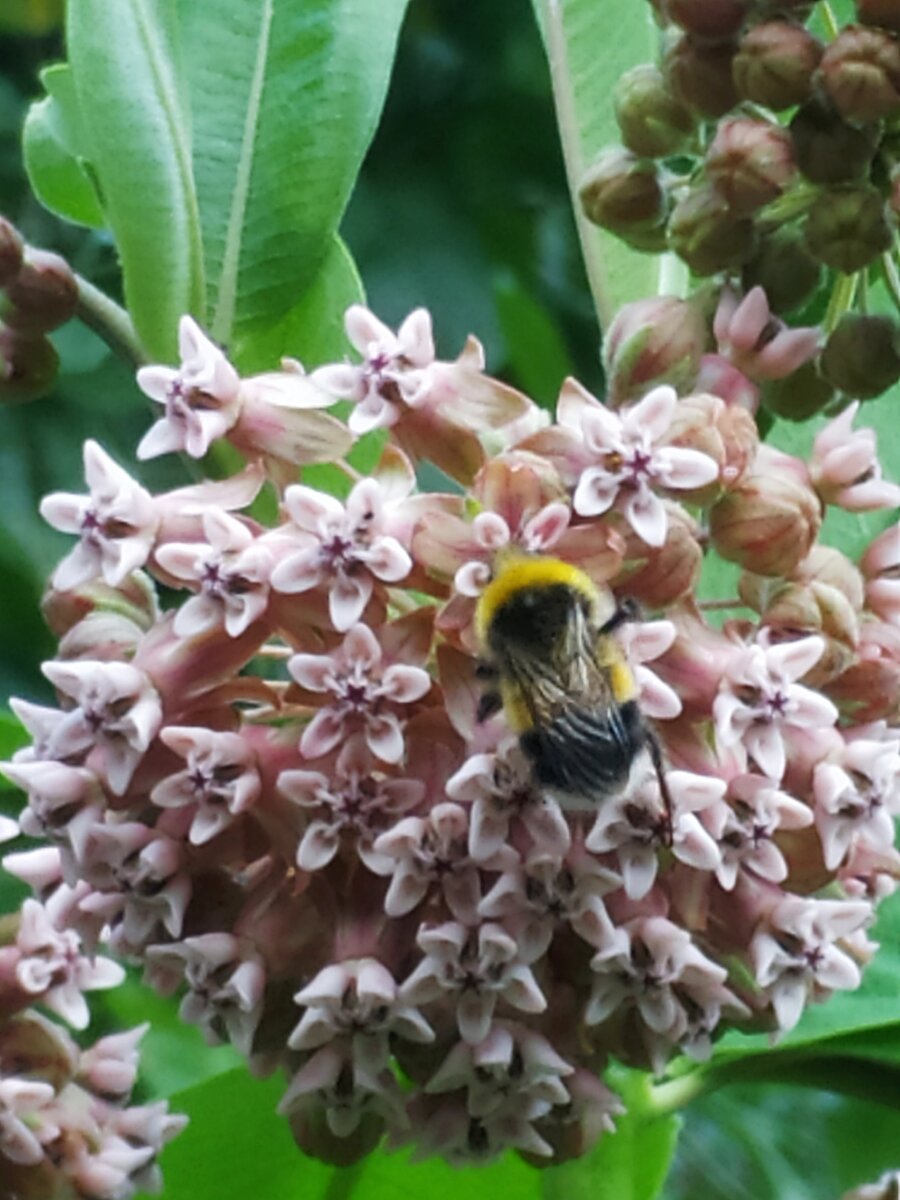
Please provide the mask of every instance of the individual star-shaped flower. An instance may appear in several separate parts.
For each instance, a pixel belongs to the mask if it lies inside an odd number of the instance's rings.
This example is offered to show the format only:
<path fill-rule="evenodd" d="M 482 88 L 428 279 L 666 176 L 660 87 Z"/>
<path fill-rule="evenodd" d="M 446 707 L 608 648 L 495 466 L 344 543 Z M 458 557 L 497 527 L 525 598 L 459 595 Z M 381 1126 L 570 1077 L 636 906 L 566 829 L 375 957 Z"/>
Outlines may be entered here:
<path fill-rule="evenodd" d="M 761 771 L 776 783 L 783 779 L 786 763 L 785 739 L 794 731 L 834 726 L 838 716 L 836 708 L 825 696 L 797 683 L 819 660 L 825 648 L 825 640 L 818 636 L 808 636 L 793 641 L 770 644 L 760 641 L 746 647 L 745 652 L 732 657 L 726 666 L 719 692 L 713 706 L 716 734 L 722 746 L 728 748 L 742 743 Z"/>
<path fill-rule="evenodd" d="M 193 319 L 186 315 L 179 322 L 179 352 L 182 361 L 178 369 L 154 365 L 140 368 L 137 374 L 138 385 L 152 400 L 165 406 L 165 415 L 153 425 L 138 446 L 137 455 L 141 460 L 176 451 L 183 451 L 194 458 L 203 458 L 213 441 L 223 436 L 237 421 L 240 414 L 240 378 L 224 354 L 203 332 Z"/>
<path fill-rule="evenodd" d="M 15 969 L 16 979 L 20 987 L 77 1029 L 87 1028 L 90 1015 L 82 991 L 116 987 L 125 977 L 124 969 L 110 959 L 85 956 L 81 951 L 80 939 L 72 929 L 56 929 L 46 908 L 36 900 L 26 899 L 23 903 L 16 945 L 21 955 Z"/>
<path fill-rule="evenodd" d="M 259 797 L 262 787 L 254 752 L 239 733 L 213 731 L 202 727 L 169 726 L 160 732 L 162 742 L 188 763 L 185 769 L 164 779 L 153 788 L 150 799 L 162 808 L 191 808 L 193 816 L 188 836 L 193 845 L 201 845 L 218 835 L 238 816 L 252 807 Z"/>
<path fill-rule="evenodd" d="M 295 1003 L 306 1008 L 302 1018 L 288 1039 L 288 1045 L 293 1049 L 307 1051 L 326 1045 L 336 1038 L 350 1038 L 353 1062 L 375 1076 L 389 1066 L 390 1053 L 389 1038 L 393 1035 L 418 1043 L 431 1043 L 434 1039 L 434 1031 L 417 1008 L 400 1001 L 397 983 L 389 970 L 376 959 L 368 957 L 330 964 L 320 971 L 311 982 L 294 996 Z"/>
<path fill-rule="evenodd" d="M 0 1154 L 10 1162 L 21 1165 L 36 1165 L 45 1158 L 45 1143 L 53 1141 L 60 1133 L 52 1106 L 57 1094 L 50 1083 L 4 1075 L 0 1080 Z"/>
<path fill-rule="evenodd" d="M 797 1023 L 808 999 L 821 999 L 834 990 L 852 990 L 859 986 L 861 977 L 858 965 L 840 944 L 841 940 L 854 934 L 871 920 L 871 906 L 863 901 L 819 900 L 796 896 L 789 896 L 779 902 L 751 941 L 749 953 L 757 981 L 770 995 L 778 1024 L 782 1032 L 790 1031 Z"/>
<path fill-rule="evenodd" d="M 346 1138 L 353 1134 L 367 1116 L 377 1116 L 403 1128 L 405 1124 L 403 1094 L 390 1070 L 372 1074 L 363 1064 L 354 1061 L 349 1046 L 332 1041 L 315 1052 L 294 1076 L 277 1110 L 293 1118 L 297 1111 L 312 1105 L 322 1113 L 329 1130 L 335 1137 Z"/>
<path fill-rule="evenodd" d="M 677 770 L 667 770 L 666 779 L 672 803 L 672 812 L 668 814 L 661 794 L 658 774 L 651 764 L 643 763 L 635 772 L 624 792 L 605 801 L 585 842 L 586 848 L 596 853 L 616 852 L 626 894 L 633 899 L 643 898 L 654 884 L 659 867 L 659 855 L 667 846 L 676 858 L 697 870 L 712 871 L 718 867 L 721 856 L 715 841 L 698 819 L 697 813 L 720 802 L 728 786 L 723 779 Z"/>
<path fill-rule="evenodd" d="M 206 542 L 168 543 L 157 548 L 156 558 L 160 566 L 175 579 L 199 587 L 199 593 L 184 603 L 176 612 L 173 629 L 178 637 L 195 637 L 224 625 L 228 637 L 238 637 L 265 612 L 268 600 L 271 557 L 269 549 L 257 539 L 248 524 L 220 509 L 210 507 L 203 511 L 201 517 Z"/>
<path fill-rule="evenodd" d="M 852 425 L 859 408 L 859 401 L 854 401 L 815 437 L 810 463 L 810 474 L 814 487 L 825 503 L 836 505 L 850 512 L 862 512 L 900 505 L 900 485 L 883 479 L 877 452 L 877 436 L 872 428 L 853 430 Z"/>
<path fill-rule="evenodd" d="M 719 465 L 706 453 L 688 448 L 664 445 L 664 440 L 671 425 L 677 403 L 677 392 L 666 384 L 653 389 L 636 404 L 617 413 L 605 407 L 572 378 L 563 385 L 558 408 L 558 424 L 582 442 L 586 464 L 578 476 L 573 495 L 573 508 L 581 517 L 601 516 L 614 508 L 619 511 L 638 536 L 654 548 L 664 544 L 668 525 L 665 507 L 656 491 L 692 490 L 710 484 L 718 475 Z"/>
<path fill-rule="evenodd" d="M 50 525 L 64 532 L 80 535 L 78 545 L 57 565 L 51 584 L 59 591 L 69 590 L 99 576 L 111 587 L 118 587 L 127 576 L 144 565 L 153 547 L 160 521 L 159 513 L 150 494 L 134 480 L 93 440 L 87 440 L 83 449 L 85 476 L 91 494 L 82 496 L 65 493 L 53 493 L 42 499 L 40 513 Z"/>
<path fill-rule="evenodd" d="M 543 1012 L 548 1004 L 529 967 L 521 961 L 515 940 L 498 924 L 488 922 L 476 927 L 467 928 L 454 920 L 435 927 L 423 926 L 416 939 L 425 956 L 401 987 L 400 996 L 407 1004 L 418 1005 L 442 998 L 455 999 L 459 1033 L 466 1042 L 477 1045 L 487 1037 L 497 1002 L 501 999 L 514 1008 L 527 1013 Z"/>
<path fill-rule="evenodd" d="M 412 560 L 407 550 L 389 531 L 383 486 L 376 478 L 365 478 L 355 485 L 345 504 L 315 489 L 294 484 L 285 491 L 284 503 L 294 525 L 299 531 L 299 538 L 290 542 L 280 541 L 287 551 L 272 571 L 272 585 L 276 590 L 290 594 L 305 592 L 318 587 L 327 587 L 331 622 L 335 629 L 343 633 L 360 619 L 372 593 L 376 579 L 386 583 L 397 583 L 412 569 Z"/>
<path fill-rule="evenodd" d="M 893 739 L 882 741 L 861 737 L 847 743 L 838 762 L 821 762 L 814 769 L 813 788 L 816 803 L 815 822 L 821 838 L 825 863 L 829 870 L 837 869 L 859 840 L 877 848 L 893 847 L 895 833 L 894 818 L 900 814 L 900 741 Z"/>
<path fill-rule="evenodd" d="M 382 648 L 373 632 L 366 625 L 358 624 L 351 628 L 338 648 L 328 655 L 296 654 L 288 661 L 288 671 L 301 687 L 311 692 L 329 695 L 332 702 L 318 710 L 302 735 L 299 749 L 305 757 L 316 758 L 326 754 L 352 733 L 362 731 L 369 749 L 384 762 L 397 763 L 402 757 L 404 748 L 403 723 L 396 709 L 422 699 L 431 687 L 431 677 L 423 668 L 400 663 L 383 664 Z"/>
<path fill-rule="evenodd" d="M 750 379 L 759 381 L 780 379 L 790 375 L 816 354 L 821 338 L 820 330 L 814 327 L 790 327 L 771 313 L 764 289 L 756 285 L 742 299 L 729 287 L 723 289 L 714 320 L 714 332 L 718 345 L 719 354 Z"/>
<path fill-rule="evenodd" d="M 303 871 L 317 871 L 328 865 L 339 851 L 343 839 L 350 841 L 363 863 L 378 874 L 390 874 L 395 860 L 374 850 L 374 840 L 401 816 L 424 798 L 426 787 L 420 779 L 387 777 L 378 767 L 363 738 L 357 734 L 344 743 L 331 773 L 294 769 L 283 771 L 278 778 L 278 790 L 291 801 L 310 811 L 310 819 L 298 845 L 297 862 Z"/>
<path fill-rule="evenodd" d="M 162 719 L 161 700 L 144 672 L 127 663 L 83 660 L 53 661 L 43 664 L 42 670 L 51 683 L 75 703 L 75 707 L 65 712 L 51 735 L 48 756 L 64 760 L 96 749 L 102 757 L 102 772 L 111 790 L 119 797 L 125 793 L 137 766 L 159 729 Z"/>

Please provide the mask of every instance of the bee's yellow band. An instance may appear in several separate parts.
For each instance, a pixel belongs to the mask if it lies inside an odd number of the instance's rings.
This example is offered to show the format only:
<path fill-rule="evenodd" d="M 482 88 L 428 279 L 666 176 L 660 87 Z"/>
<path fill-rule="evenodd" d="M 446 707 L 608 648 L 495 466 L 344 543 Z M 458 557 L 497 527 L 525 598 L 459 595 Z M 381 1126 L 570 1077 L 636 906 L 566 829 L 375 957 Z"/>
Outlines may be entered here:
<path fill-rule="evenodd" d="M 585 596 L 595 609 L 599 598 L 598 589 L 589 576 L 571 564 L 555 559 L 529 556 L 508 551 L 499 557 L 495 576 L 480 598 L 476 613 L 476 633 L 482 644 L 486 644 L 489 628 L 498 610 L 512 597 L 522 590 L 547 586 L 564 585 Z"/>

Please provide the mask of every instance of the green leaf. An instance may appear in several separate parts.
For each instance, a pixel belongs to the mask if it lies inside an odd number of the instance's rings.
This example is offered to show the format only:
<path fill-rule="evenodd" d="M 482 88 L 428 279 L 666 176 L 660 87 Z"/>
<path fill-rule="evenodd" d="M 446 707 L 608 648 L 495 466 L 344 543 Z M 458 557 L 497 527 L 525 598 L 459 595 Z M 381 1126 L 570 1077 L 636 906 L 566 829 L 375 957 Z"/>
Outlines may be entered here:
<path fill-rule="evenodd" d="M 611 84 L 628 69 L 640 63 L 655 60 L 658 35 L 649 5 L 627 0 L 532 0 L 548 53 L 573 204 L 578 207 L 577 188 L 584 173 L 604 147 L 620 141 L 610 93 Z M 582 246 L 602 326 L 606 326 L 620 305 L 658 292 L 660 257 L 636 251 L 609 233 L 581 219 L 576 210 Z"/>
<path fill-rule="evenodd" d="M 83 157 L 85 142 L 71 69 L 68 64 L 55 64 L 40 73 L 47 96 L 31 105 L 23 129 L 23 150 L 26 169 L 32 186 L 40 201 L 52 212 L 72 222 L 93 227 L 102 227 L 105 220 L 91 168 Z"/>
<path fill-rule="evenodd" d="M 507 274 L 495 282 L 494 289 L 496 305 L 501 328 L 507 347 L 507 359 L 514 375 L 514 383 L 546 408 L 553 410 L 563 379 L 572 372 L 571 360 L 559 328 L 546 309 L 526 290 L 515 276 Z"/>
<path fill-rule="evenodd" d="M 107 221 L 115 239 L 123 270 L 126 303 L 144 347 L 152 358 L 168 362 L 175 357 L 177 322 L 182 313 L 192 312 L 202 319 L 204 289 L 198 206 L 192 169 L 190 119 L 176 50 L 178 7 L 173 0 L 70 0 L 67 17 L 69 55 L 85 138 L 86 158 L 94 165 Z"/>
<path fill-rule="evenodd" d="M 295 357 L 310 366 L 342 359 L 350 348 L 345 335 L 343 318 L 346 308 L 363 300 L 363 288 L 352 257 L 341 239 L 333 235 L 326 258 L 305 290 L 295 287 L 295 303 L 280 320 L 237 338 L 232 347 L 233 359 L 244 372 L 274 370 L 283 356 Z"/>
<path fill-rule="evenodd" d="M 208 309 L 213 337 L 226 341 L 284 318 L 311 285 L 323 263 L 380 115 L 407 0 L 318 0 L 317 4 L 234 1 L 182 0 L 179 10 L 182 51 L 193 114 L 192 151 L 205 251 Z"/>
<path fill-rule="evenodd" d="M 0 28 L 6 28 L 15 33 L 34 36 L 45 35 L 56 29 L 62 20 L 64 0 L 4 0 L 0 12 Z"/>

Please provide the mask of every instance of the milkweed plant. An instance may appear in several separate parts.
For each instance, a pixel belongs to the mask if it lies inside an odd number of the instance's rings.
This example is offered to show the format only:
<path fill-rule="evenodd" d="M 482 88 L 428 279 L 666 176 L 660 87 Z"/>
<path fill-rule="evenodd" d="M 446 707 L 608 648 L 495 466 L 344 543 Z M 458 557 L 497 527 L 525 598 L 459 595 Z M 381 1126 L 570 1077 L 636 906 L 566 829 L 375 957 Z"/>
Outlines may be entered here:
<path fill-rule="evenodd" d="M 99 420 L 83 446 L 84 490 L 46 494 L 39 513 L 68 539 L 40 603 L 57 648 L 12 710 L 28 737 L 1 767 L 21 795 L 0 820 L 4 867 L 30 894 L 0 922 L 0 1191 L 4 1196 L 122 1200 L 162 1184 L 158 1155 L 174 1136 L 189 1158 L 193 1130 L 174 1099 L 134 1090 L 147 1027 L 92 1029 L 90 1006 L 129 977 L 275 1085 L 271 1117 L 295 1140 L 298 1195 L 311 1159 L 344 1168 L 380 1154 L 400 1173 L 421 1158 L 479 1167 L 516 1155 L 540 1181 L 575 1159 L 604 1196 L 604 1158 L 626 1127 L 658 1124 L 709 1088 L 771 1074 L 821 1005 L 870 1005 L 866 973 L 900 954 L 894 895 L 900 875 L 900 452 L 896 415 L 899 373 L 900 7 L 886 0 L 839 6 L 770 0 L 655 0 L 614 6 L 626 33 L 653 61 L 605 59 L 606 0 L 537 3 L 580 243 L 603 334 L 593 378 L 561 378 L 551 405 L 492 373 L 477 331 L 449 352 L 415 291 L 398 323 L 371 309 L 336 227 L 378 118 L 405 4 L 366 1 L 264 6 L 229 28 L 183 3 L 147 8 L 133 0 L 68 0 L 66 64 L 52 67 L 25 124 L 25 159 L 36 196 L 58 216 L 110 231 L 122 268 L 124 307 L 5 220 L 0 229 L 0 398 L 20 405 L 51 390 L 58 362 L 50 331 L 84 320 L 136 371 L 121 404 L 147 405 L 145 432 L 126 459 L 111 452 Z M 623 790 L 575 811 L 539 785 L 502 713 L 480 720 L 475 605 L 505 547 L 571 562 L 639 615 L 616 631 L 662 751 L 670 810 L 650 759 L 639 755 Z M 896 1197 L 897 1178 L 874 1164 L 846 1197 Z M 886 989 L 875 1025 L 900 1030 L 900 990 Z M 175 486 L 150 486 L 145 463 L 169 455 Z M 213 79 L 217 55 L 238 79 Z M 384 210 L 382 238 L 403 237 Z"/>

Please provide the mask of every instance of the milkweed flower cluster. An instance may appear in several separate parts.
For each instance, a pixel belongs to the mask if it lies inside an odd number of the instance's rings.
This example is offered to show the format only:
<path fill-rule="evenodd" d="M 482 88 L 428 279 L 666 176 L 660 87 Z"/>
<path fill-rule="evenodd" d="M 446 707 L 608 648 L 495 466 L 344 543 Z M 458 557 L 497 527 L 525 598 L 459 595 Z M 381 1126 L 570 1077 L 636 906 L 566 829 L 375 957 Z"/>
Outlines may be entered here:
<path fill-rule="evenodd" d="M 0 987 L 4 1014 L 34 1002 L 79 1015 L 78 990 L 111 980 L 102 949 L 136 964 L 212 1042 L 231 1041 L 259 1072 L 284 1069 L 289 1077 L 281 1108 L 303 1150 L 340 1164 L 356 1160 L 385 1139 L 457 1162 L 487 1160 L 510 1147 L 536 1163 L 578 1156 L 611 1127 L 622 1105 L 601 1079 L 609 1055 L 660 1074 L 675 1053 L 704 1058 L 724 1029 L 789 1031 L 807 1005 L 859 984 L 875 908 L 900 877 L 892 830 L 900 807 L 900 605 L 895 587 L 900 526 L 890 526 L 855 564 L 819 540 L 825 506 L 891 507 L 900 489 L 880 475 L 875 440 L 849 408 L 819 434 L 809 463 L 761 445 L 748 406 L 698 390 L 699 359 L 674 386 L 649 380 L 640 395 L 610 409 L 572 379 L 563 385 L 554 422 L 524 395 L 488 376 L 474 338 L 455 362 L 437 359 L 428 313 L 416 310 L 395 334 L 359 305 L 347 312 L 347 333 L 360 359 L 304 373 L 298 364 L 245 381 L 189 317 L 181 322 L 182 364 L 142 369 L 138 382 L 164 409 L 138 451 L 142 457 L 177 449 L 199 458 L 216 438 L 229 438 L 248 458 L 236 477 L 152 496 L 94 441 L 84 446 L 88 496 L 49 495 L 43 516 L 78 540 L 56 570 L 44 607 L 60 651 L 44 669 L 57 703 L 15 705 L 33 740 L 4 770 L 28 793 L 19 826 L 44 847 L 7 856 L 6 868 L 33 886 Z M 479 723 L 474 608 L 499 549 L 512 545 L 575 563 L 613 595 L 636 598 L 645 616 L 617 632 L 664 751 L 671 812 L 650 763 L 639 756 L 626 787 L 590 811 L 570 811 L 538 786 L 501 713 Z M 740 565 L 740 617 L 715 626 L 696 596 L 702 563 L 717 556 Z M 12 1081 L 0 1157 L 20 1138 L 38 1171 L 49 1154 L 40 1119 L 18 1133 L 17 1112 L 43 1112 L 43 1101 Z M 336 463 L 334 496 L 296 480 L 298 466 L 325 459 Z M 728 339 L 736 347 L 757 303 L 728 298 Z M 442 494 L 421 492 L 415 470 L 427 458 L 456 485 Z M 356 438 L 378 459 L 363 478 L 343 458 Z M 278 493 L 277 518 L 265 523 L 252 503 L 265 483 Z M 39 970 L 28 939 L 38 917 L 45 938 Z M 347 425 L 325 410 L 341 399 L 352 404 Z"/>

